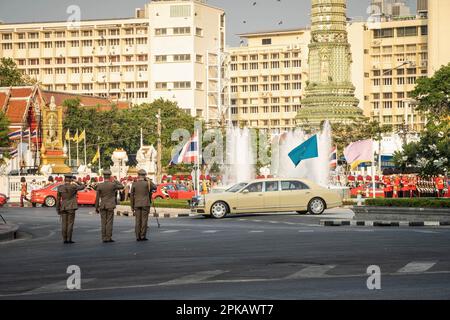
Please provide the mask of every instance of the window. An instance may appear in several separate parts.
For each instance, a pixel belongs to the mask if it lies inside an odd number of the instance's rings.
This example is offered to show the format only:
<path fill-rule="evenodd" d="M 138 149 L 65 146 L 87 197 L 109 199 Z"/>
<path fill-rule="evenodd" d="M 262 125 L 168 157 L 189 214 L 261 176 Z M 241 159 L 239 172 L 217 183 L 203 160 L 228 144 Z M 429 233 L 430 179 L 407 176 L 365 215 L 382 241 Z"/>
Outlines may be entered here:
<path fill-rule="evenodd" d="M 174 85 L 174 89 L 190 89 L 191 87 L 191 82 L 174 82 L 173 85 Z"/>
<path fill-rule="evenodd" d="M 176 35 L 183 35 L 190 34 L 191 30 L 190 32 L 190 27 L 175 27 L 177 28 L 173 28 L 173 34 Z"/>
<path fill-rule="evenodd" d="M 170 17 L 190 17 L 191 15 L 191 6 L 189 5 L 173 5 L 171 6 L 170 7 Z"/>
<path fill-rule="evenodd" d="M 279 191 L 279 185 L 278 181 L 266 181 L 265 184 L 265 191 L 268 192 L 274 192 Z"/>
<path fill-rule="evenodd" d="M 39 43 L 37 42 L 32 42 L 30 43 L 29 44 L 29 49 L 38 49 L 39 47 Z"/>
<path fill-rule="evenodd" d="M 138 38 L 137 37 L 136 42 L 138 45 L 147 44 L 147 39 L 145 38 Z"/>
<path fill-rule="evenodd" d="M 422 36 L 428 35 L 428 26 L 422 26 L 420 27 L 421 33 Z"/>
<path fill-rule="evenodd" d="M 181 62 L 190 61 L 190 54 L 182 54 L 178 55 L 174 55 L 173 57 L 173 61 L 176 62 Z"/>
<path fill-rule="evenodd" d="M 10 33 L 6 34 L 3 34 L 2 37 L 3 40 L 12 40 L 12 34 Z"/>
<path fill-rule="evenodd" d="M 197 27 L 196 30 L 196 36 L 201 36 L 199 37 L 203 36 L 203 29 Z"/>
<path fill-rule="evenodd" d="M 155 56 L 155 61 L 160 63 L 162 62 L 166 62 L 167 60 L 167 55 L 159 55 Z"/>
<path fill-rule="evenodd" d="M 7 44 L 2 44 L 3 51 L 4 50 L 12 50 L 12 43 L 5 43 Z"/>
<path fill-rule="evenodd" d="M 83 40 L 82 42 L 82 46 L 85 47 L 91 47 L 92 45 L 92 40 Z"/>
<path fill-rule="evenodd" d="M 374 37 L 375 39 L 382 38 L 390 38 L 394 36 L 394 29 L 392 28 L 389 28 L 385 29 L 375 29 L 374 32 Z"/>
<path fill-rule="evenodd" d="M 305 184 L 299 181 L 282 181 L 281 184 L 281 190 L 283 191 L 302 190 L 306 190 L 310 188 Z"/>
<path fill-rule="evenodd" d="M 243 191 L 248 191 L 250 193 L 258 193 L 262 192 L 263 188 L 263 182 L 258 182 L 256 183 L 250 184 L 250 185 L 243 189 Z"/>
<path fill-rule="evenodd" d="M 164 35 L 168 34 L 167 33 L 167 29 L 165 28 L 158 28 L 156 29 L 155 30 L 155 35 L 159 36 Z"/>
<path fill-rule="evenodd" d="M 414 26 L 415 27 L 407 27 L 397 28 L 397 36 L 400 37 L 417 36 L 418 34 L 418 28 Z"/>
<path fill-rule="evenodd" d="M 262 39 L 262 45 L 271 45 L 272 43 L 272 39 L 270 38 L 266 38 L 268 39 Z"/>
<path fill-rule="evenodd" d="M 203 61 L 203 56 L 201 55 L 196 55 L 196 62 L 198 63 L 202 63 Z"/>

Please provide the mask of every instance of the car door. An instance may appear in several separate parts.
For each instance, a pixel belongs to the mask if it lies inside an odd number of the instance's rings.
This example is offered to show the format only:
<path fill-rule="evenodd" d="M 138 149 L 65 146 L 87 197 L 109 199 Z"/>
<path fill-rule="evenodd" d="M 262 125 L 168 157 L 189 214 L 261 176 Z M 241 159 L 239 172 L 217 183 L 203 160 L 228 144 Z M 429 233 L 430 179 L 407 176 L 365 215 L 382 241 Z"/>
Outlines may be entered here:
<path fill-rule="evenodd" d="M 275 212 L 280 211 L 280 200 L 279 181 L 266 181 L 265 183 L 264 196 L 264 211 L 267 212 Z"/>
<path fill-rule="evenodd" d="M 298 211 L 307 210 L 308 203 L 312 197 L 311 191 L 308 186 L 304 183 L 300 181 L 296 180 L 285 180 L 280 182 L 281 188 L 279 199 L 280 203 L 280 210 L 287 211 Z"/>
<path fill-rule="evenodd" d="M 264 210 L 264 194 L 263 190 L 264 184 L 263 182 L 256 182 L 250 184 L 238 193 L 237 197 L 236 206 L 236 212 L 244 213 L 245 212 L 259 212 Z"/>

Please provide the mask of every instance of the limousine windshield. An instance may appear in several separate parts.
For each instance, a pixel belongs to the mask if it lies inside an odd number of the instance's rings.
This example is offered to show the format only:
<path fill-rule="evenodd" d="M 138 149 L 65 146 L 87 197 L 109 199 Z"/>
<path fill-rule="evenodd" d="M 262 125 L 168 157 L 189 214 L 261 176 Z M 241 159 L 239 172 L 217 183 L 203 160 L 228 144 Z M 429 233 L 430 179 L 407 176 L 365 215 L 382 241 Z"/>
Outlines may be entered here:
<path fill-rule="evenodd" d="M 239 191 L 249 183 L 243 182 L 245 183 L 239 183 L 226 190 L 226 192 L 230 192 L 235 193 Z"/>

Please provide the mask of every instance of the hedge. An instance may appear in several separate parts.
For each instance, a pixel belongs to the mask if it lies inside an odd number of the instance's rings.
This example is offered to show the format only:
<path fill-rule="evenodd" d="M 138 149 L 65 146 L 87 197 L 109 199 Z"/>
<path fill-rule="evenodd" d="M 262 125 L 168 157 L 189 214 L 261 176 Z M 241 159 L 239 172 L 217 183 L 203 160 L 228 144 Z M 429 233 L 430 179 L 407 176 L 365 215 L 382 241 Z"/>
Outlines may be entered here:
<path fill-rule="evenodd" d="M 155 206 L 155 207 L 160 208 L 171 208 L 188 209 L 190 208 L 187 200 L 179 200 L 170 199 L 166 200 L 154 200 Z M 130 201 L 122 201 L 119 205 L 130 206 Z"/>
<path fill-rule="evenodd" d="M 372 206 L 395 207 L 401 207 L 422 208 L 450 208 L 450 198 L 421 198 L 399 199 L 393 199 L 365 199 L 365 206 Z"/>

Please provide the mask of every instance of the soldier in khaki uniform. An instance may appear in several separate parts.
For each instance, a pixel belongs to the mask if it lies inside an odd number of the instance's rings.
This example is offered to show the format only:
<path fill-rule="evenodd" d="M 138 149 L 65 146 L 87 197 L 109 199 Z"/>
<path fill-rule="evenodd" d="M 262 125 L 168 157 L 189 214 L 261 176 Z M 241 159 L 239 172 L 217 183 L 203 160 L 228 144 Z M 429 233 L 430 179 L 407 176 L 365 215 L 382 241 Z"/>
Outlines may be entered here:
<path fill-rule="evenodd" d="M 114 209 L 116 208 L 116 204 L 117 199 L 116 194 L 118 190 L 121 190 L 125 187 L 116 180 L 112 181 L 111 176 L 111 171 L 106 169 L 103 173 L 104 181 L 96 186 L 96 202 L 95 207 L 97 213 L 100 213 L 101 217 L 101 223 L 102 241 L 105 243 L 110 243 L 115 241 L 112 238 L 113 227 L 114 213 Z"/>
<path fill-rule="evenodd" d="M 75 211 L 78 209 L 77 196 L 78 191 L 84 190 L 84 186 L 74 182 L 73 176 L 65 176 L 64 184 L 63 184 L 58 187 L 57 194 L 56 209 L 58 213 L 62 218 L 62 234 L 63 240 L 65 244 L 70 244 L 74 243 L 72 240 L 73 227 L 75 218 Z"/>
<path fill-rule="evenodd" d="M 149 240 L 146 237 L 148 225 L 148 217 L 150 212 L 151 202 L 151 196 L 153 192 L 157 189 L 156 185 L 146 178 L 147 174 L 145 170 L 138 170 L 138 180 L 132 184 L 130 194 L 131 208 L 135 214 L 136 220 L 135 230 L 136 236 L 136 241 L 145 241 Z"/>

